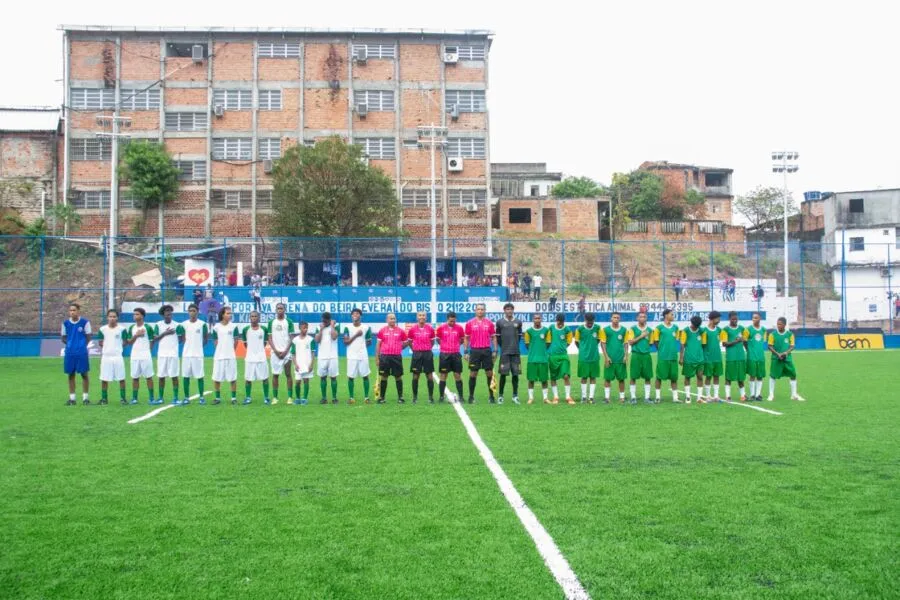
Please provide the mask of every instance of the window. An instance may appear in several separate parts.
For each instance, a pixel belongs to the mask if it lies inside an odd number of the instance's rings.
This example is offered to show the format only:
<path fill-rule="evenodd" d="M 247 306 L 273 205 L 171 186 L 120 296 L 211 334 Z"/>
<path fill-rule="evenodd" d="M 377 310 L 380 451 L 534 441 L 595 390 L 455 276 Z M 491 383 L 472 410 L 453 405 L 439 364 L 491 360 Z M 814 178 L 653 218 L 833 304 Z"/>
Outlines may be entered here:
<path fill-rule="evenodd" d="M 457 46 L 460 61 L 461 60 L 485 60 L 485 46 L 475 46 L 469 45 L 467 46 Z"/>
<path fill-rule="evenodd" d="M 394 159 L 396 156 L 396 140 L 393 138 L 358 138 L 354 143 L 363 147 L 365 155 L 373 159 Z"/>
<path fill-rule="evenodd" d="M 276 159 L 281 157 L 281 138 L 261 138 L 257 141 L 259 142 L 258 151 L 258 158 L 261 160 Z"/>
<path fill-rule="evenodd" d="M 281 90 L 259 90 L 259 110 L 282 110 L 282 94 Z"/>
<path fill-rule="evenodd" d="M 134 196 L 130 190 L 120 190 L 118 198 L 118 207 L 121 209 L 141 209 L 142 207 L 141 201 Z"/>
<path fill-rule="evenodd" d="M 484 138 L 449 138 L 447 145 L 447 156 L 467 158 L 476 158 L 484 159 L 486 155 L 486 147 Z"/>
<path fill-rule="evenodd" d="M 210 201 L 211 208 L 228 209 L 251 209 L 252 196 L 250 190 L 212 190 Z"/>
<path fill-rule="evenodd" d="M 485 90 L 447 90 L 445 103 L 448 110 L 454 104 L 460 112 L 486 112 L 486 107 Z"/>
<path fill-rule="evenodd" d="M 473 203 L 479 206 L 484 206 L 486 202 L 486 189 L 451 189 L 449 192 L 449 206 L 465 206 Z"/>
<path fill-rule="evenodd" d="M 530 208 L 510 208 L 508 214 L 508 222 L 511 224 L 529 224 L 532 220 L 532 212 Z"/>
<path fill-rule="evenodd" d="M 186 181 L 197 181 L 206 179 L 207 169 L 205 160 L 176 160 L 173 165 L 180 170 L 179 180 Z"/>
<path fill-rule="evenodd" d="M 858 198 L 854 199 L 849 199 L 849 213 L 864 213 L 864 198 Z"/>
<path fill-rule="evenodd" d="M 208 127 L 208 117 L 207 113 L 193 112 L 166 112 L 165 117 L 165 129 L 173 131 L 205 131 Z"/>
<path fill-rule="evenodd" d="M 260 42 L 258 45 L 258 56 L 262 58 L 299 58 L 300 54 L 300 46 L 299 42 Z"/>
<path fill-rule="evenodd" d="M 70 148 L 71 152 L 71 159 L 77 161 L 91 161 L 110 160 L 111 156 L 111 141 L 107 138 L 81 138 L 79 139 L 72 139 Z"/>
<path fill-rule="evenodd" d="M 215 89 L 213 92 L 213 104 L 219 106 L 223 106 L 225 110 L 250 110 L 252 107 L 252 90 L 224 89 Z"/>
<path fill-rule="evenodd" d="M 160 107 L 160 88 L 151 88 L 146 90 L 134 89 L 125 89 L 121 90 L 120 95 L 121 101 L 120 106 L 122 110 L 140 111 L 143 110 L 158 110 Z"/>
<path fill-rule="evenodd" d="M 76 191 L 70 202 L 73 208 L 77 209 L 96 210 L 104 210 L 109 209 L 110 203 L 110 191 Z"/>
<path fill-rule="evenodd" d="M 272 209 L 272 190 L 257 190 L 257 198 L 256 205 L 257 209 Z"/>
<path fill-rule="evenodd" d="M 540 189 L 538 185 L 532 185 L 530 189 L 530 194 L 533 198 L 534 197 L 540 196 Z"/>
<path fill-rule="evenodd" d="M 849 252 L 864 251 L 865 247 L 864 237 L 850 237 L 849 239 L 850 245 Z"/>
<path fill-rule="evenodd" d="M 227 159 L 236 160 L 252 160 L 252 138 L 214 138 L 212 155 L 214 159 L 219 160 Z"/>
<path fill-rule="evenodd" d="M 71 98 L 71 105 L 73 109 L 83 109 L 94 110 L 111 109 L 115 107 L 115 89 L 108 89 L 73 88 L 70 92 Z"/>
<path fill-rule="evenodd" d="M 520 197 L 521 193 L 520 181 L 516 180 L 497 179 L 493 179 L 491 183 L 492 195 L 497 197 L 510 198 Z"/>
<path fill-rule="evenodd" d="M 381 90 L 354 90 L 355 105 L 365 104 L 369 112 L 381 111 L 382 112 L 393 112 L 395 109 L 394 92 Z"/>
<path fill-rule="evenodd" d="M 196 44 L 203 48 L 203 58 L 209 58 L 209 48 L 207 43 L 203 42 L 168 42 L 166 45 L 166 57 L 184 57 L 191 58 L 193 55 L 193 48 Z"/>
<path fill-rule="evenodd" d="M 360 56 L 363 50 L 367 59 L 391 59 L 395 58 L 395 44 L 352 44 L 352 51 L 354 56 Z"/>
<path fill-rule="evenodd" d="M 431 189 L 415 188 L 404 188 L 401 195 L 401 205 L 405 208 L 417 208 L 430 207 Z"/>

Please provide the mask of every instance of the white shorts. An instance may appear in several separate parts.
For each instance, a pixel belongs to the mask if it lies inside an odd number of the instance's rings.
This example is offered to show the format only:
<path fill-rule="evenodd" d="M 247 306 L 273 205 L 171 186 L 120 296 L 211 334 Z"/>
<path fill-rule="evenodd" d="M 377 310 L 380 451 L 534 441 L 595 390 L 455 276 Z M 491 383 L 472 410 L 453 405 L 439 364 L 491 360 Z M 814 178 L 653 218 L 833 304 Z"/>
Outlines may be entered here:
<path fill-rule="evenodd" d="M 205 375 L 204 359 L 201 357 L 182 357 L 182 377 L 189 378 L 203 379 Z"/>
<path fill-rule="evenodd" d="M 338 377 L 339 371 L 337 358 L 329 358 L 325 359 L 318 359 L 317 374 L 320 377 Z"/>
<path fill-rule="evenodd" d="M 309 380 L 313 378 L 313 374 L 311 371 L 309 372 L 302 373 L 294 369 L 294 377 L 296 381 L 303 380 Z"/>
<path fill-rule="evenodd" d="M 237 380 L 237 372 L 236 359 L 232 358 L 214 359 L 213 372 L 213 376 L 212 377 L 214 382 L 233 382 Z"/>
<path fill-rule="evenodd" d="M 174 378 L 179 376 L 179 362 L 177 357 L 158 357 L 157 362 L 158 377 L 163 378 Z"/>
<path fill-rule="evenodd" d="M 252 381 L 260 381 L 267 380 L 269 375 L 268 365 L 264 360 L 259 362 L 245 362 L 245 381 L 251 382 Z"/>
<path fill-rule="evenodd" d="M 272 375 L 281 375 L 285 370 L 285 366 L 291 364 L 292 360 L 292 355 L 289 351 L 284 359 L 280 359 L 273 351 L 270 355 L 270 363 Z"/>
<path fill-rule="evenodd" d="M 153 363 L 152 359 L 136 359 L 132 358 L 130 362 L 131 379 L 150 378 L 154 376 L 153 367 Z"/>
<path fill-rule="evenodd" d="M 347 359 L 347 378 L 368 377 L 370 374 L 370 365 L 368 359 Z"/>
<path fill-rule="evenodd" d="M 122 381 L 126 379 L 124 360 L 122 356 L 102 356 L 100 367 L 100 380 L 105 382 L 118 381 Z"/>

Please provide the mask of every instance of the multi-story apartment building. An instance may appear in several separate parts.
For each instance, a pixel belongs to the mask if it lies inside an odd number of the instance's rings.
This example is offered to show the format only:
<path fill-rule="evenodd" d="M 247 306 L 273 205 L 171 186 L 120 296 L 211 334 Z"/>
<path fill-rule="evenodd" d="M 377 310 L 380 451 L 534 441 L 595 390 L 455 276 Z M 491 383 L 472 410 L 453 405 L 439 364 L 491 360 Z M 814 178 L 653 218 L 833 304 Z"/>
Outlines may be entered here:
<path fill-rule="evenodd" d="M 732 206 L 734 198 L 732 188 L 732 181 L 733 169 L 704 166 L 671 163 L 667 161 L 648 161 L 640 164 L 639 169 L 654 172 L 682 193 L 692 190 L 702 193 L 705 198 L 705 218 L 712 221 L 719 221 L 726 224 L 732 224 L 733 210 Z"/>
<path fill-rule="evenodd" d="M 116 115 L 132 119 L 125 132 L 131 137 L 162 141 L 183 173 L 179 198 L 166 206 L 163 221 L 166 235 L 184 237 L 265 236 L 265 214 L 271 210 L 272 188 L 271 165 L 287 147 L 337 135 L 363 146 L 371 163 L 392 177 L 403 212 L 403 227 L 414 237 L 430 237 L 431 149 L 417 144 L 418 127 L 433 124 L 447 128 L 446 145 L 435 156 L 438 237 L 467 239 L 483 253 L 491 235 L 490 220 L 489 118 L 486 99 L 491 33 L 484 31 L 424 31 L 271 29 L 64 27 L 66 120 L 63 177 L 69 200 L 83 213 L 82 233 L 101 233 L 109 229 L 110 175 L 110 142 L 96 133 L 109 130 L 96 117 Z M 124 185 L 120 191 L 118 232 L 130 233 L 139 215 Z M 160 230 L 157 214 L 150 214 L 144 224 L 144 234 L 154 235 Z"/>

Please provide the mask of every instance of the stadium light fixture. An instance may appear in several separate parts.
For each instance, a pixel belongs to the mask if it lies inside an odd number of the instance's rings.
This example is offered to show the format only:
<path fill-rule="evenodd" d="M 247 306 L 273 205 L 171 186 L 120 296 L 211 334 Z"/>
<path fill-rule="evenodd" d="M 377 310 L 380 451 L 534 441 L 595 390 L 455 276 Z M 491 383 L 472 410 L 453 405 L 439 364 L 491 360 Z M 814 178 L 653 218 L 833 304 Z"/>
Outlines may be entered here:
<path fill-rule="evenodd" d="M 779 173 L 783 175 L 783 186 L 782 190 L 783 202 L 784 256 L 784 297 L 787 298 L 789 294 L 789 263 L 788 234 L 788 196 L 787 175 L 791 173 L 795 173 L 799 170 L 799 166 L 797 162 L 799 159 L 799 152 L 779 150 L 771 152 L 772 160 L 772 173 Z"/>

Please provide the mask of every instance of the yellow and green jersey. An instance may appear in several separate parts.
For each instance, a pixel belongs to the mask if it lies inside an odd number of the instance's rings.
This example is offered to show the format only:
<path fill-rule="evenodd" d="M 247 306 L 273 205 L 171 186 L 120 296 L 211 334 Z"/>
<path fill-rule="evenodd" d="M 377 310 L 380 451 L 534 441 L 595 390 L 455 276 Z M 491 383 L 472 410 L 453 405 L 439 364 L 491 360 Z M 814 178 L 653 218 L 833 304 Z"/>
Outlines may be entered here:
<path fill-rule="evenodd" d="M 670 326 L 660 323 L 654 330 L 651 342 L 657 345 L 658 355 L 658 359 L 666 361 L 678 360 L 679 356 L 679 334 L 678 326 L 674 323 Z"/>
<path fill-rule="evenodd" d="M 704 328 L 699 328 L 695 331 L 689 327 L 680 331 L 679 340 L 684 347 L 684 364 L 699 364 L 705 362 L 705 355 L 704 348 L 707 338 Z"/>
<path fill-rule="evenodd" d="M 579 352 L 577 360 L 581 363 L 588 363 L 599 362 L 600 358 L 599 349 L 599 339 L 601 328 L 596 322 L 593 326 L 589 327 L 582 325 L 576 328 L 574 335 L 574 339 L 578 345 Z"/>
<path fill-rule="evenodd" d="M 794 343 L 794 336 L 792 332 L 786 329 L 783 333 L 779 333 L 777 329 L 771 331 L 768 336 L 768 344 L 772 346 L 777 353 L 787 352 Z M 786 358 L 786 362 L 792 362 L 792 356 L 790 353 Z"/>
<path fill-rule="evenodd" d="M 755 362 L 765 361 L 766 354 L 768 353 L 767 331 L 764 327 L 756 328 L 751 325 L 746 330 L 748 334 L 748 361 Z"/>
<path fill-rule="evenodd" d="M 720 341 L 724 343 L 729 343 L 740 339 L 742 343 L 735 344 L 726 348 L 726 362 L 737 362 L 746 361 L 747 355 L 743 342 L 747 341 L 749 337 L 749 332 L 744 326 L 740 325 L 733 328 L 729 325 L 722 329 L 720 335 Z"/>
<path fill-rule="evenodd" d="M 706 362 L 713 363 L 722 361 L 722 350 L 720 342 L 720 335 L 723 329 L 717 326 L 713 328 L 707 326 L 700 329 L 707 335 L 704 344 L 704 353 Z"/>
<path fill-rule="evenodd" d="M 571 330 L 565 326 L 561 329 L 554 324 L 550 329 L 550 346 L 549 351 L 550 355 L 568 355 L 568 347 L 572 341 L 573 336 Z"/>
<path fill-rule="evenodd" d="M 631 351 L 638 354 L 649 354 L 651 349 L 651 339 L 654 331 L 646 327 L 642 330 L 637 324 L 627 329 L 625 339 L 626 343 L 638 338 L 646 332 L 650 332 L 651 334 L 631 346 Z"/>
<path fill-rule="evenodd" d="M 523 337 L 528 349 L 527 359 L 529 363 L 548 363 L 547 345 L 550 341 L 550 328 L 544 327 L 536 330 L 533 326 L 524 332 Z"/>
<path fill-rule="evenodd" d="M 625 359 L 625 339 L 626 329 L 623 327 L 614 328 L 610 325 L 600 330 L 600 340 L 604 345 L 607 356 L 612 363 L 624 363 Z"/>

